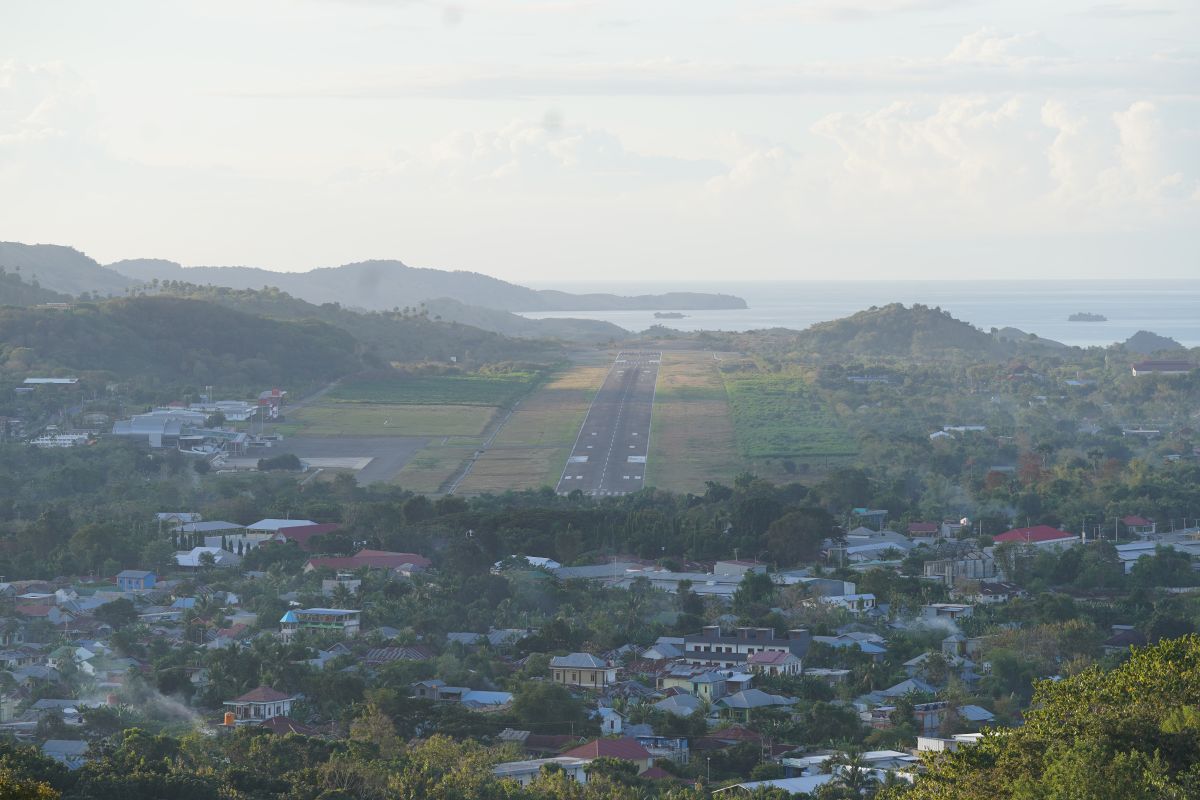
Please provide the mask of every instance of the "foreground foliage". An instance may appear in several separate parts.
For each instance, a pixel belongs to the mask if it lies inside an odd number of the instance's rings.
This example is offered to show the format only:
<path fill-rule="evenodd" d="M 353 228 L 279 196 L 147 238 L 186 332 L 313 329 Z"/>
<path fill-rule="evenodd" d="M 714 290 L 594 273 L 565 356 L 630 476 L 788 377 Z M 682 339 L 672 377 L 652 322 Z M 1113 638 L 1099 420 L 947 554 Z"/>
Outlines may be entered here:
<path fill-rule="evenodd" d="M 1135 652 L 1128 662 L 1109 672 L 1094 668 L 1066 680 L 1039 682 L 1024 727 L 986 735 L 979 745 L 929 759 L 929 772 L 904 797 L 909 800 L 980 800 L 996 798 L 1018 800 L 1182 799 L 1200 797 L 1200 636 L 1190 635 Z"/>

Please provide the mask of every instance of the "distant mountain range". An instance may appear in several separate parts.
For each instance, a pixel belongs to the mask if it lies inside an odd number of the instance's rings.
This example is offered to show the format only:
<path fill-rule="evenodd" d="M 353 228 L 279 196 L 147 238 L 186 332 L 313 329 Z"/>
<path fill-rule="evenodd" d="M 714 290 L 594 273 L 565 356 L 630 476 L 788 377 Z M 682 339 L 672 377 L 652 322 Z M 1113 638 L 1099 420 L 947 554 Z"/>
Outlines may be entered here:
<path fill-rule="evenodd" d="M 249 267 L 184 267 L 177 263 L 158 259 L 125 260 L 105 266 L 75 249 L 63 246 L 0 243 L 0 266 L 49 291 L 75 296 L 118 296 L 154 283 L 175 282 L 243 289 L 279 288 L 295 298 L 319 305 L 333 302 L 348 308 L 381 311 L 424 306 L 441 319 L 511 336 L 530 338 L 559 338 L 571 341 L 600 342 L 622 337 L 629 332 L 609 323 L 575 319 L 529 320 L 510 312 L 522 311 L 694 310 L 746 308 L 745 300 L 731 295 L 679 292 L 656 295 L 573 294 L 555 290 L 535 290 L 475 272 L 414 268 L 397 261 L 368 261 L 292 274 Z"/>
<path fill-rule="evenodd" d="M 115 296 L 138 284 L 176 280 L 241 289 L 273 286 L 312 303 L 336 302 L 348 306 L 373 310 L 389 310 L 439 298 L 450 298 L 464 304 L 506 311 L 560 311 L 732 309 L 747 307 L 743 299 L 729 295 L 679 292 L 656 295 L 573 294 L 559 291 L 532 289 L 473 272 L 415 268 L 393 260 L 374 260 L 302 272 L 281 272 L 249 267 L 183 267 L 177 263 L 158 259 L 123 260 L 105 267 L 77 250 L 64 246 L 0 243 L 0 266 L 10 270 L 20 269 L 26 279 L 35 277 L 44 288 L 73 295 L 88 292 Z"/>

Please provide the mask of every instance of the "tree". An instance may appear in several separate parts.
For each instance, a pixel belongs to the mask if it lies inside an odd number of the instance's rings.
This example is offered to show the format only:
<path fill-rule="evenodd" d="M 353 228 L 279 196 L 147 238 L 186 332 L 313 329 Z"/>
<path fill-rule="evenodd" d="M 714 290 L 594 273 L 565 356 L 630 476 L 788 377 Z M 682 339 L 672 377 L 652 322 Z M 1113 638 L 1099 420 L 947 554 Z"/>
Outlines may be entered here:
<path fill-rule="evenodd" d="M 96 619 L 118 629 L 137 621 L 138 613 L 132 602 L 124 597 L 98 606 L 94 613 Z"/>
<path fill-rule="evenodd" d="M 62 796 L 47 783 L 18 776 L 11 768 L 0 768 L 0 797 L 4 800 L 56 800 Z"/>
<path fill-rule="evenodd" d="M 750 572 L 746 573 L 734 593 L 732 601 L 732 610 L 739 615 L 754 618 L 762 615 L 766 610 L 768 604 L 775 594 L 775 586 L 770 576 L 764 572 Z"/>
<path fill-rule="evenodd" d="M 524 724 L 534 725 L 537 732 L 571 731 L 574 724 L 576 731 L 586 717 L 584 707 L 563 686 L 546 681 L 531 681 L 520 685 L 515 693 L 511 712 Z"/>
<path fill-rule="evenodd" d="M 907 798 L 911 800 L 982 800 L 986 798 L 1104 800 L 1116 797 L 1135 800 L 1195 797 L 1200 781 L 1200 714 L 1193 711 L 1200 706 L 1200 636 L 1190 635 L 1134 651 L 1129 660 L 1107 673 L 1097 666 L 1061 681 L 1039 681 L 1023 727 L 987 732 L 977 745 L 930 757 Z M 900 795 L 886 788 L 878 796 L 890 800 Z"/>
<path fill-rule="evenodd" d="M 835 533 L 835 525 L 832 516 L 821 508 L 806 508 L 790 512 L 777 519 L 768 527 L 764 542 L 773 558 L 781 565 L 790 565 L 801 562 L 812 562 L 818 560 L 824 540 Z"/>

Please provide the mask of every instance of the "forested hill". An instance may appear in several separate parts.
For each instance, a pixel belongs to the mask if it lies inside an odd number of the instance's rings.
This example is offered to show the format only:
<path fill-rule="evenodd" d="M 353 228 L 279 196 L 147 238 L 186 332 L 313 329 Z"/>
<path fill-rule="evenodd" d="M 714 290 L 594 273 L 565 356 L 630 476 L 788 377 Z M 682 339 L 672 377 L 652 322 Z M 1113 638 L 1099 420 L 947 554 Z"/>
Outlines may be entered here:
<path fill-rule="evenodd" d="M 347 306 L 378 310 L 414 305 L 437 298 L 450 298 L 467 305 L 509 311 L 571 311 L 617 309 L 655 309 L 744 308 L 746 303 L 739 298 L 723 295 L 687 293 L 625 297 L 608 294 L 576 295 L 564 292 L 535 290 L 474 272 L 416 268 L 395 260 L 374 260 L 302 272 L 280 272 L 248 267 L 185 267 L 170 261 L 148 259 L 120 261 L 110 265 L 112 269 L 143 282 L 173 280 L 243 289 L 276 286 L 294 296 L 316 303 L 334 301 Z"/>
<path fill-rule="evenodd" d="M 31 282 L 35 280 L 44 288 L 57 292 L 75 296 L 85 293 L 96 293 L 100 296 L 119 295 L 138 281 L 102 266 L 98 262 L 75 249 L 56 245 L 31 245 L 0 241 L 0 267 L 9 272 L 17 272 L 27 281 Z"/>
<path fill-rule="evenodd" d="M 553 361 L 561 357 L 560 347 L 553 342 L 516 340 L 464 324 L 438 320 L 416 308 L 393 312 L 358 312 L 343 308 L 336 303 L 312 304 L 273 287 L 240 290 L 214 286 L 202 286 L 169 280 L 156 286 L 152 291 L 214 303 L 246 313 L 282 320 L 320 320 L 350 333 L 375 356 L 385 362 L 448 361 L 452 358 L 465 365 L 502 361 Z"/>
<path fill-rule="evenodd" d="M 825 355 L 932 357 L 956 354 L 985 358 L 1000 357 L 1013 352 L 1013 347 L 998 341 L 989 334 L 953 317 L 946 311 L 917 304 L 909 308 L 897 303 L 868 309 L 842 319 L 814 325 L 796 336 L 797 347 Z"/>
<path fill-rule="evenodd" d="M 26 282 L 18 272 L 9 272 L 0 266 L 0 306 L 28 306 L 46 303 L 64 302 L 72 300 L 70 296 L 61 294 L 42 287 L 37 281 Z"/>
<path fill-rule="evenodd" d="M 205 302 L 167 297 L 140 297 L 79 304 L 68 310 L 0 307 L 0 367 L 10 380 L 35 372 L 106 373 L 117 379 L 149 383 L 218 384 L 227 387 L 305 386 L 324 382 L 364 368 L 360 345 L 349 333 L 317 320 L 290 322 L 266 319 Z"/>

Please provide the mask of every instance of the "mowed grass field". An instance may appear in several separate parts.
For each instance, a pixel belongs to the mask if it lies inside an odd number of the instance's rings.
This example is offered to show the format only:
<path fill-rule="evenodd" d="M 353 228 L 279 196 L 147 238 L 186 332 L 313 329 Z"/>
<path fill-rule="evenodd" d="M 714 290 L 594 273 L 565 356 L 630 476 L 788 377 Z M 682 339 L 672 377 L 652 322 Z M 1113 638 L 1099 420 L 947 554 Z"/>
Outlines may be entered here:
<path fill-rule="evenodd" d="M 482 455 L 458 489 L 458 493 L 471 494 L 556 485 L 592 399 L 607 375 L 611 363 L 595 365 L 576 365 L 556 373 L 521 402 L 499 432 L 491 448 Z"/>
<path fill-rule="evenodd" d="M 327 401 L 315 405 L 289 411 L 287 417 L 289 426 L 297 426 L 294 432 L 308 436 L 477 436 L 481 434 L 496 411 L 495 407 L 466 405 L 409 405 Z"/>
<path fill-rule="evenodd" d="M 400 373 L 389 375 L 376 373 L 347 379 L 332 389 L 326 397 L 330 400 L 341 402 L 357 402 L 373 404 L 450 405 L 473 405 L 499 407 L 509 407 L 529 391 L 539 378 L 538 372 L 479 373 L 462 375 L 409 375 Z"/>
<path fill-rule="evenodd" d="M 739 369 L 723 375 L 724 384 L 730 403 L 735 436 L 741 456 L 747 459 L 763 459 L 770 458 L 808 461 L 848 456 L 856 453 L 854 438 L 847 432 L 811 389 L 802 375 L 791 373 L 767 373 L 752 369 Z"/>
<path fill-rule="evenodd" d="M 459 472 L 465 462 L 474 452 L 474 448 L 457 446 L 444 446 L 432 444 L 419 453 L 398 472 L 392 482 L 408 490 L 425 494 L 437 494 L 449 480 Z"/>
<path fill-rule="evenodd" d="M 728 396 L 712 352 L 669 352 L 664 352 L 659 370 L 651 430 L 646 485 L 679 492 L 701 492 L 709 479 L 730 485 L 733 477 L 745 469 L 745 462 L 738 452 Z"/>

